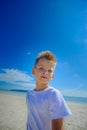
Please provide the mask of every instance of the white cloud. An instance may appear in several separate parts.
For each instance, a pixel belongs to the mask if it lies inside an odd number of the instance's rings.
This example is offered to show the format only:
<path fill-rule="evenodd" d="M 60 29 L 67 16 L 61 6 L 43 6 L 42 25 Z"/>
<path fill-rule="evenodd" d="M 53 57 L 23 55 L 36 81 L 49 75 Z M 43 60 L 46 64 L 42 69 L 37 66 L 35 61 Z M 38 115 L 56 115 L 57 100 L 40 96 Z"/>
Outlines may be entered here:
<path fill-rule="evenodd" d="M 31 55 L 31 53 L 29 52 L 27 52 L 27 55 Z"/>
<path fill-rule="evenodd" d="M 17 69 L 2 69 L 2 73 L 0 73 L 0 81 L 1 81 L 12 84 L 13 85 L 18 85 L 27 87 L 32 86 L 33 86 L 35 85 L 31 82 L 33 82 L 33 78 L 31 77 L 26 73 Z"/>
<path fill-rule="evenodd" d="M 26 53 L 27 55 L 31 55 L 31 52 L 30 51 L 26 51 Z"/>

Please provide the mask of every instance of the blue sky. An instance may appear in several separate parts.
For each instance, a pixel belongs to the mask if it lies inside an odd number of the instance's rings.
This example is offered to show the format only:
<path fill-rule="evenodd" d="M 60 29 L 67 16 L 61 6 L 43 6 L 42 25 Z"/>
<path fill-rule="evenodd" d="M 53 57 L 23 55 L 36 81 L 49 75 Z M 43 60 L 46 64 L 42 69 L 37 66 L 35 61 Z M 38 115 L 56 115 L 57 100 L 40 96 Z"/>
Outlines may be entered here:
<path fill-rule="evenodd" d="M 39 52 L 43 51 L 48 50 L 52 51 L 55 55 L 57 57 L 58 61 L 55 72 L 55 77 L 49 84 L 53 86 L 61 91 L 63 95 L 78 96 L 87 96 L 87 0 L 71 0 L 73 1 L 65 0 L 43 0 L 45 1 L 37 0 L 21 0 L 15 1 L 17 0 L 11 1 L 12 0 L 6 1 L 4 0 L 0 2 L 0 88 L 5 89 L 32 89 L 35 85 L 35 81 L 34 77 L 31 72 L 35 59 Z"/>

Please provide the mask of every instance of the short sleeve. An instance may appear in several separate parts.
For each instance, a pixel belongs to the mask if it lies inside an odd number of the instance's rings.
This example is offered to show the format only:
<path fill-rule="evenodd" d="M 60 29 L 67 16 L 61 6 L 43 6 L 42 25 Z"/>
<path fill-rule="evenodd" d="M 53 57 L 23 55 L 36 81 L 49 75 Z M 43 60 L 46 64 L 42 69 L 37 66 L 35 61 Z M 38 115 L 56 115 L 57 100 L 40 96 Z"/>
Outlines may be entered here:
<path fill-rule="evenodd" d="M 51 120 L 52 119 L 64 118 L 72 114 L 64 99 L 60 92 L 56 90 L 54 92 L 53 90 L 51 97 L 50 96 L 49 108 Z"/>

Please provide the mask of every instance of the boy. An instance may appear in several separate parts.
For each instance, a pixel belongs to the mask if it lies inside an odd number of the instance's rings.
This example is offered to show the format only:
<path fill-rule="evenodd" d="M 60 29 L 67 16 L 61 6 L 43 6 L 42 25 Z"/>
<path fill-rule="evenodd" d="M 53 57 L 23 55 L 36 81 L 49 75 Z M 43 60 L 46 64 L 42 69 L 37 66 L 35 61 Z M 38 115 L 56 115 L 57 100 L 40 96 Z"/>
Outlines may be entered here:
<path fill-rule="evenodd" d="M 63 130 L 63 118 L 64 118 L 69 115 L 71 115 L 71 112 L 68 107 L 63 97 L 60 92 L 56 89 L 48 85 L 49 81 L 54 77 L 54 72 L 56 64 L 56 59 L 53 53 L 49 51 L 44 51 L 46 52 L 41 52 L 36 59 L 34 66 L 34 69 L 33 67 L 32 72 L 36 79 L 36 86 L 34 90 L 32 90 L 28 91 L 26 98 L 27 102 L 28 111 L 27 126 L 26 130 Z"/>

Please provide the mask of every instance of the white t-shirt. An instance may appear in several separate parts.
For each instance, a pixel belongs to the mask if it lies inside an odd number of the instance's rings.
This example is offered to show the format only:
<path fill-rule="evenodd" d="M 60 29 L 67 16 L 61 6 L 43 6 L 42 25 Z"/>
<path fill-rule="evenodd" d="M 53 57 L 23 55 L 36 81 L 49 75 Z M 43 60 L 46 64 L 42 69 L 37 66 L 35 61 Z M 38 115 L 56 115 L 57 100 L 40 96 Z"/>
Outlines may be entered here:
<path fill-rule="evenodd" d="M 51 123 L 52 119 L 64 118 L 72 114 L 65 101 L 63 97 L 60 92 L 56 89 L 52 87 L 49 87 L 41 91 L 37 91 L 31 90 L 27 92 L 26 99 L 27 103 L 28 111 L 27 123 L 26 130 L 52 130 L 52 126 Z"/>

